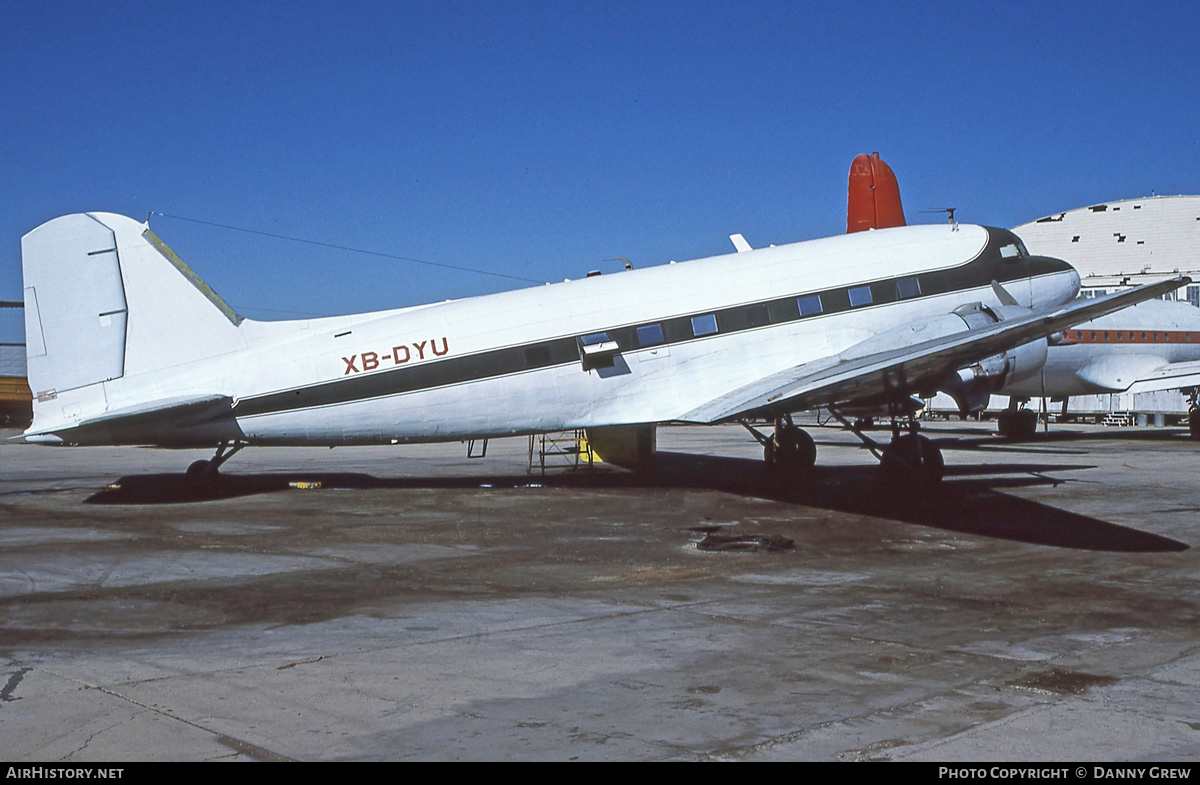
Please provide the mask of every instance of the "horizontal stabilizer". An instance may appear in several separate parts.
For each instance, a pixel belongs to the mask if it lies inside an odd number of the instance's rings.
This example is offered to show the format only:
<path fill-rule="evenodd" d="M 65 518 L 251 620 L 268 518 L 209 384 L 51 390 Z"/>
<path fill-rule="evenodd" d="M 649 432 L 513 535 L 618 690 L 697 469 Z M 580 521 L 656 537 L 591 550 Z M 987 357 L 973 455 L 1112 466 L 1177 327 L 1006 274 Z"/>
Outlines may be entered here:
<path fill-rule="evenodd" d="M 67 426 L 41 430 L 31 430 L 15 438 L 37 443 L 66 442 L 73 441 L 70 435 L 118 424 L 124 429 L 164 427 L 183 428 L 219 418 L 232 410 L 233 398 L 222 395 L 206 395 L 159 400 L 143 406 L 109 411 L 101 416 L 73 423 Z"/>

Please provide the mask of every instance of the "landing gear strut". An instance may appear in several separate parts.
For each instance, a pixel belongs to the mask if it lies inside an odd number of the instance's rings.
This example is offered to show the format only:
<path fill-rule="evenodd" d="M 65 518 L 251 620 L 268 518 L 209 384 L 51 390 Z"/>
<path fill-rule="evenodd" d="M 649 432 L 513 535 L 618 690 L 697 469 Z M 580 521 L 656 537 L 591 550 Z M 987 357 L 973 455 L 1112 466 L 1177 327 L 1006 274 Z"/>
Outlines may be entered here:
<path fill-rule="evenodd" d="M 219 445 L 213 458 L 208 460 L 198 460 L 189 465 L 186 471 L 187 476 L 194 479 L 212 481 L 218 479 L 220 466 L 247 445 L 241 442 L 225 442 Z"/>

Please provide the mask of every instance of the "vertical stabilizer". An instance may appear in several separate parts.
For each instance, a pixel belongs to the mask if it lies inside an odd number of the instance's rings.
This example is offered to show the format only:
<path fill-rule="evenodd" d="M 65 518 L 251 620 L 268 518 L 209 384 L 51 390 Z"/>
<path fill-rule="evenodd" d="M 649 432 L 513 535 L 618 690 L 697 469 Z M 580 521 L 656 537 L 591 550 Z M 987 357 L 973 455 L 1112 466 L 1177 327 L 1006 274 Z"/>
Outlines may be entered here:
<path fill-rule="evenodd" d="M 902 226 L 906 226 L 897 179 L 892 170 L 876 153 L 860 154 L 853 160 L 849 175 L 847 217 L 847 233 Z"/>
<path fill-rule="evenodd" d="M 22 248 L 29 380 L 36 404 L 51 401 L 72 390 L 81 390 L 71 396 L 84 409 L 103 408 L 105 394 L 99 384 L 128 384 L 131 378 L 244 348 L 245 342 L 238 328 L 241 318 L 145 225 L 125 216 L 103 213 L 66 215 L 45 223 L 22 237 Z"/>

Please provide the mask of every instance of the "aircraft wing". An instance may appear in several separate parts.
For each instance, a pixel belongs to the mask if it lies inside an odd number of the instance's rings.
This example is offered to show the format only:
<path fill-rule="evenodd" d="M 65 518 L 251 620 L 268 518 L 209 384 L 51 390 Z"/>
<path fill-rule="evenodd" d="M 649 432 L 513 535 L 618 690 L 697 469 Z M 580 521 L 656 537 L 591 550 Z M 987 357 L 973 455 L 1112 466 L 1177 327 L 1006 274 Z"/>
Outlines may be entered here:
<path fill-rule="evenodd" d="M 1085 321 L 1094 319 L 1186 285 L 1191 279 L 1183 276 L 1090 300 L 1076 300 L 1065 305 L 911 345 L 864 356 L 831 358 L 828 362 L 802 364 L 755 381 L 692 410 L 679 419 L 685 422 L 714 423 L 760 413 L 798 410 L 855 403 L 880 403 L 899 393 L 909 395 L 970 364 L 1007 351 Z"/>

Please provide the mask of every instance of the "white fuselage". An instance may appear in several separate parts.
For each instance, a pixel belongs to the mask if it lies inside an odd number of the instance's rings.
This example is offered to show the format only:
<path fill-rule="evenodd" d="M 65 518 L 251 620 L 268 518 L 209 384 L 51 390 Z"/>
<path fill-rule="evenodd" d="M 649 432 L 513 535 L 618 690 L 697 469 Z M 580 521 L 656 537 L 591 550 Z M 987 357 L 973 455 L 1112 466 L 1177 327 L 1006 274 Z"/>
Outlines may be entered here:
<path fill-rule="evenodd" d="M 1139 381 L 1172 364 L 1200 361 L 1200 309 L 1181 302 L 1150 300 L 1065 331 L 1062 341 L 1049 347 L 1043 374 L 1003 387 L 1000 394 L 1024 397 L 1048 397 L 1059 398 L 1089 394 L 1123 392 Z"/>
<path fill-rule="evenodd" d="M 1044 307 L 1069 301 L 1078 293 L 1079 276 L 1066 264 L 1041 257 L 1012 256 L 1014 237 L 1005 231 L 965 225 L 903 227 L 773 247 L 402 310 L 303 321 L 212 323 L 219 338 L 195 328 L 199 348 L 191 354 L 178 348 L 178 337 L 138 334 L 137 292 L 129 287 L 132 252 L 121 258 L 130 315 L 123 376 L 40 396 L 31 432 L 47 433 L 114 412 L 143 411 L 157 400 L 178 401 L 225 395 L 233 409 L 221 418 L 166 424 L 134 419 L 74 438 L 78 443 L 147 443 L 185 445 L 238 441 L 254 444 L 355 444 L 452 440 L 612 425 L 671 421 L 751 381 L 806 363 L 822 361 L 902 324 L 942 316 L 965 303 L 999 304 L 991 282 L 997 279 L 1025 307 Z M 607 367 L 585 368 L 580 358 L 581 337 L 603 332 L 618 348 Z M 811 297 L 822 297 L 821 313 L 803 313 Z M 105 214 L 122 244 L 123 224 Z M 145 294 L 143 308 L 162 307 Z"/>

